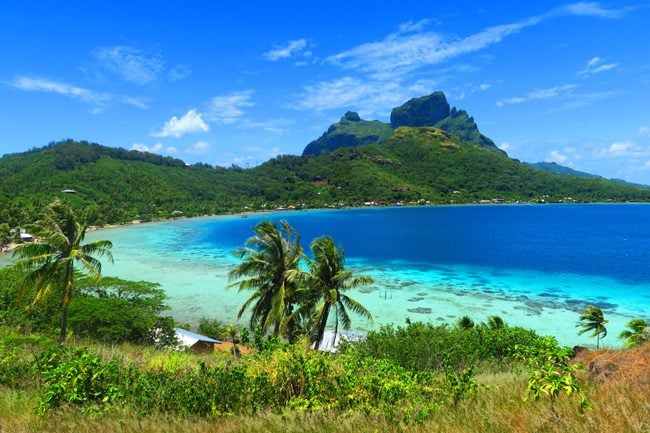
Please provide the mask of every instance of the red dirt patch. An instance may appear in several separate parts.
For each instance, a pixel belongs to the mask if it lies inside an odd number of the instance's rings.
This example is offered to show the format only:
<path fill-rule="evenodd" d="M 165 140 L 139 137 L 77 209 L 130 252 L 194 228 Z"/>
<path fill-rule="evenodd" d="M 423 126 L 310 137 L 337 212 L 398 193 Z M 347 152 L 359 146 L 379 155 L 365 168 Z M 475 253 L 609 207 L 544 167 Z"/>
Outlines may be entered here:
<path fill-rule="evenodd" d="M 590 375 L 599 382 L 616 381 L 622 380 L 643 386 L 650 386 L 650 342 L 641 346 L 629 349 L 617 350 L 583 351 L 576 356 L 575 361 L 584 364 L 589 375 Z"/>

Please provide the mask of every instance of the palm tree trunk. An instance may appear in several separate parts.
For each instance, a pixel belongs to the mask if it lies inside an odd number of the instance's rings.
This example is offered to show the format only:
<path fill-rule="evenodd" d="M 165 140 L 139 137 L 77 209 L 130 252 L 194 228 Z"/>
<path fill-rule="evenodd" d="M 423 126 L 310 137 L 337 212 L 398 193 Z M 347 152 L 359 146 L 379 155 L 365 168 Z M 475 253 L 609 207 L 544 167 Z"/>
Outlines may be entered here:
<path fill-rule="evenodd" d="M 600 334 L 597 334 L 597 350 L 599 350 L 599 344 Z"/>
<path fill-rule="evenodd" d="M 319 349 L 323 339 L 329 313 L 330 307 L 329 303 L 325 303 L 323 310 L 319 319 L 316 338 L 315 345 L 315 349 L 317 350 Z"/>
<path fill-rule="evenodd" d="M 333 344 L 333 348 L 335 345 L 338 332 L 338 305 L 335 305 L 335 326 Z"/>
<path fill-rule="evenodd" d="M 68 264 L 66 271 L 66 283 L 62 305 L 61 314 L 61 329 L 59 342 L 62 344 L 65 344 L 67 332 L 67 322 L 68 308 L 70 303 L 72 290 L 73 280 L 73 268 L 71 264 Z"/>

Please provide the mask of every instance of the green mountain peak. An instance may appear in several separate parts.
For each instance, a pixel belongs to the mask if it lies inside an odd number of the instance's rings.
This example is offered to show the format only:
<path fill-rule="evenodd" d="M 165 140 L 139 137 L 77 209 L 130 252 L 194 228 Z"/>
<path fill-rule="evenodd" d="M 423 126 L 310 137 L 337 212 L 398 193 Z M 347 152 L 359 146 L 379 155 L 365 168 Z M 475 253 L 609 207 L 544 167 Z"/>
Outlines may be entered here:
<path fill-rule="evenodd" d="M 392 131 L 400 127 L 436 127 L 467 142 L 492 150 L 505 155 L 504 151 L 500 150 L 491 139 L 481 134 L 475 121 L 466 111 L 450 107 L 443 92 L 438 91 L 429 95 L 411 99 L 400 106 L 392 110 L 389 124 L 378 121 L 363 121 L 356 112 L 349 111 L 336 123 L 330 126 L 322 136 L 308 144 L 303 152 L 303 156 L 314 156 L 324 154 L 342 147 L 354 147 L 366 144 L 382 144 L 387 140 Z"/>

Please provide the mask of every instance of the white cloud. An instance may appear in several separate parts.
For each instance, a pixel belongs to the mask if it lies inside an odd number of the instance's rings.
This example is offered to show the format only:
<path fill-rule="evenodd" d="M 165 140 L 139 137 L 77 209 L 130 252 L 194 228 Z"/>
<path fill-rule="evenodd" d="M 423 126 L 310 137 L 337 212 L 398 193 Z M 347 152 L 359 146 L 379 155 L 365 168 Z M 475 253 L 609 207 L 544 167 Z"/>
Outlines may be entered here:
<path fill-rule="evenodd" d="M 637 134 L 639 137 L 650 136 L 650 127 L 647 126 L 643 126 L 638 129 Z"/>
<path fill-rule="evenodd" d="M 251 164 L 253 165 L 274 158 L 282 153 L 280 148 L 278 147 L 267 148 L 259 146 L 249 146 L 243 148 L 236 154 L 226 153 L 222 159 L 216 162 L 216 165 L 226 167 L 233 165 L 241 166 L 244 165 L 248 168 Z"/>
<path fill-rule="evenodd" d="M 614 142 L 607 146 L 595 148 L 592 153 L 593 157 L 597 159 L 610 159 L 614 158 L 629 159 L 644 159 L 650 156 L 650 147 L 644 147 L 637 143 L 630 140 L 621 140 L 623 141 Z"/>
<path fill-rule="evenodd" d="M 566 162 L 568 158 L 566 155 L 561 154 L 559 150 L 552 150 L 549 154 L 547 159 L 550 161 L 559 163 L 561 164 Z"/>
<path fill-rule="evenodd" d="M 267 132 L 279 134 L 283 134 L 289 131 L 284 127 L 288 122 L 283 119 L 274 119 L 263 121 L 254 121 L 246 119 L 243 119 L 240 124 L 242 128 L 253 129 L 261 129 Z"/>
<path fill-rule="evenodd" d="M 102 112 L 106 107 L 112 103 L 119 103 L 133 106 L 144 109 L 149 108 L 147 104 L 138 98 L 104 92 L 97 92 L 89 89 L 54 81 L 44 78 L 39 78 L 23 76 L 16 78 L 9 83 L 12 87 L 28 91 L 37 91 L 62 95 L 93 106 L 92 111 L 94 113 Z"/>
<path fill-rule="evenodd" d="M 492 86 L 493 85 L 488 83 L 484 83 L 480 85 L 479 86 L 479 90 L 484 91 L 490 89 Z"/>
<path fill-rule="evenodd" d="M 633 143 L 630 141 L 623 141 L 621 142 L 616 142 L 611 144 L 608 150 L 610 155 L 615 156 L 627 154 L 629 150 L 633 147 Z"/>
<path fill-rule="evenodd" d="M 486 28 L 473 34 L 454 38 L 432 31 L 425 31 L 428 20 L 406 22 L 400 26 L 399 30 L 373 42 L 364 43 L 325 58 L 326 63 L 338 66 L 347 72 L 344 76 L 306 86 L 294 105 L 300 108 L 320 110 L 367 104 L 366 98 L 371 97 L 374 102 L 383 100 L 392 104 L 394 95 L 410 96 L 408 88 L 412 81 L 430 77 L 435 73 L 442 80 L 445 67 L 433 69 L 433 65 L 441 65 L 460 56 L 480 51 L 499 43 L 506 38 L 545 21 L 567 15 L 586 15 L 610 18 L 623 15 L 626 10 L 605 9 L 594 3 L 577 3 L 551 10 L 545 13 L 513 22 Z M 525 96 L 500 101 L 500 105 L 525 102 L 534 99 L 544 99 L 553 97 L 537 91 Z M 377 105 L 370 112 L 390 111 L 391 105 Z M 392 94 L 385 98 L 378 97 L 378 91 L 387 86 Z M 456 92 L 459 99 L 471 94 L 470 89 L 461 89 Z M 490 84 L 485 83 L 473 91 L 489 89 Z M 551 90 L 562 91 L 568 88 L 559 87 Z M 360 84 L 352 87 L 352 82 Z M 470 66 L 474 71 L 478 68 Z"/>
<path fill-rule="evenodd" d="M 529 92 L 522 96 L 518 96 L 499 100 L 495 104 L 500 107 L 505 105 L 518 104 L 534 101 L 547 99 L 560 97 L 564 97 L 578 86 L 574 84 L 567 84 L 565 85 L 553 87 L 544 89 L 540 89 Z"/>
<path fill-rule="evenodd" d="M 161 143 L 157 143 L 152 146 L 148 146 L 144 144 L 140 143 L 134 143 L 129 150 L 137 150 L 135 151 L 154 153 L 161 154 L 159 153 L 173 154 L 177 153 L 177 149 L 172 146 L 166 146 Z"/>
<path fill-rule="evenodd" d="M 421 85 L 414 86 L 417 92 L 400 86 L 399 82 L 381 81 L 365 81 L 360 79 L 347 76 L 331 81 L 324 81 L 311 86 L 306 86 L 298 104 L 298 108 L 320 111 L 325 109 L 354 107 L 360 114 L 378 113 L 388 107 L 393 107 L 403 102 L 416 94 L 421 94 Z"/>
<path fill-rule="evenodd" d="M 561 7 L 558 11 L 567 13 L 572 15 L 585 16 L 593 16 L 603 18 L 621 18 L 634 8 L 629 7 L 618 9 L 606 9 L 596 2 L 579 2 Z"/>
<path fill-rule="evenodd" d="M 255 104 L 251 101 L 252 93 L 251 89 L 246 91 L 234 92 L 228 95 L 218 96 L 212 98 L 208 104 L 208 116 L 210 121 L 223 124 L 231 124 L 237 122 L 243 114 L 242 108 L 254 106 Z"/>
<path fill-rule="evenodd" d="M 198 141 L 193 145 L 185 149 L 185 152 L 192 154 L 204 154 L 208 153 L 211 149 L 211 147 L 209 143 L 205 141 Z"/>
<path fill-rule="evenodd" d="M 209 130 L 209 126 L 202 120 L 202 114 L 197 113 L 196 109 L 190 109 L 188 112 L 179 118 L 175 116 L 168 120 L 160 131 L 151 133 L 150 135 L 156 137 L 174 137 L 178 138 L 186 134 L 191 133 L 206 132 Z"/>
<path fill-rule="evenodd" d="M 167 75 L 168 75 L 169 81 L 173 82 L 181 80 L 187 77 L 191 74 L 191 70 L 188 66 L 179 64 L 170 69 Z"/>
<path fill-rule="evenodd" d="M 537 23 L 541 19 L 534 17 L 520 22 L 490 27 L 480 32 L 460 39 L 448 41 L 436 32 L 425 32 L 410 34 L 399 32 L 390 34 L 380 41 L 363 44 L 338 54 L 328 57 L 326 61 L 340 66 L 346 69 L 351 69 L 369 74 L 376 79 L 382 79 L 402 77 L 415 70 L 423 67 L 441 63 L 455 57 L 468 53 L 477 51 L 499 42 L 507 36 L 518 32 L 522 29 Z"/>
<path fill-rule="evenodd" d="M 266 60 L 273 61 L 277 61 L 285 58 L 289 58 L 302 52 L 307 48 L 307 42 L 304 38 L 290 41 L 284 46 L 276 46 L 269 51 L 263 54 L 263 56 Z"/>
<path fill-rule="evenodd" d="M 503 142 L 498 145 L 498 146 L 500 149 L 506 152 L 512 149 L 514 146 L 512 143 L 508 142 Z"/>
<path fill-rule="evenodd" d="M 122 79 L 142 85 L 147 84 L 158 79 L 159 74 L 163 71 L 165 62 L 161 54 L 157 53 L 147 54 L 141 50 L 127 46 L 112 46 L 110 47 L 98 47 L 93 50 L 92 54 L 103 67 L 108 70 L 121 77 Z"/>
<path fill-rule="evenodd" d="M 409 21 L 399 25 L 399 32 L 403 33 L 420 32 L 431 22 L 429 19 L 424 19 L 417 21 Z"/>
<path fill-rule="evenodd" d="M 587 63 L 578 73 L 579 75 L 583 76 L 587 76 L 606 71 L 616 68 L 619 64 L 615 63 L 604 64 L 604 59 L 597 57 L 592 57 Z"/>

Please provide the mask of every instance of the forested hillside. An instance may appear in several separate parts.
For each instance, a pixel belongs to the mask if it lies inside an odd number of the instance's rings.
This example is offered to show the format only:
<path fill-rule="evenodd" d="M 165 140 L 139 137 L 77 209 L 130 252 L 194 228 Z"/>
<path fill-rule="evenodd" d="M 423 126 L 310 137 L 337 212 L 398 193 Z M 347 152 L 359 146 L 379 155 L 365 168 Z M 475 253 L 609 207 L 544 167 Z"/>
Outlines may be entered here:
<path fill-rule="evenodd" d="M 0 223 L 12 227 L 34 221 L 54 196 L 65 194 L 71 200 L 91 210 L 93 223 L 100 224 L 163 218 L 175 215 L 189 216 L 237 211 L 271 209 L 280 206 L 311 207 L 352 206 L 371 201 L 381 204 L 410 203 L 467 203 L 481 200 L 558 202 L 569 198 L 573 201 L 650 201 L 650 190 L 596 178 L 579 178 L 542 172 L 480 145 L 463 142 L 440 129 L 429 127 L 399 127 L 384 144 L 342 148 L 316 157 L 280 156 L 252 169 L 212 167 L 206 164 L 187 165 L 181 160 L 145 153 L 68 140 L 20 154 L 7 155 L 0 159 L 0 202 Z M 66 189 L 76 193 L 63 193 Z"/>

